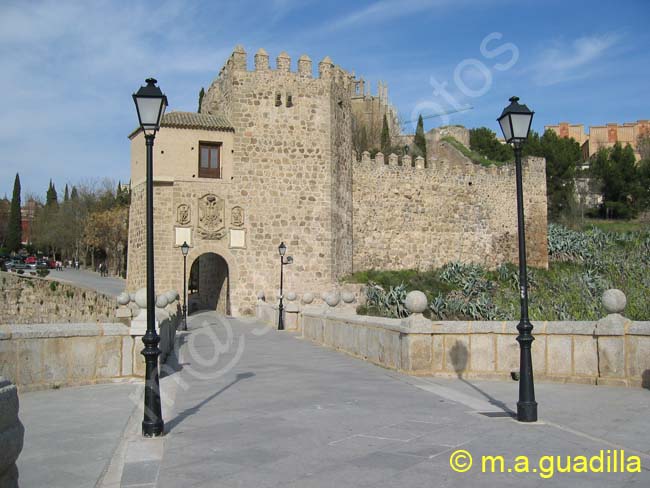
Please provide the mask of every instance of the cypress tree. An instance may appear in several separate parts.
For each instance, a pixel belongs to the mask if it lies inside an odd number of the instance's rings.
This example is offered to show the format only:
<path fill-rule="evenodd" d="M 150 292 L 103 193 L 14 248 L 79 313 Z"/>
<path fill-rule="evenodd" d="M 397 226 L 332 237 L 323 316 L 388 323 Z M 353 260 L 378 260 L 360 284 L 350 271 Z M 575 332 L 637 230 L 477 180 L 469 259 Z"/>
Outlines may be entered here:
<path fill-rule="evenodd" d="M 46 206 L 50 207 L 53 206 L 57 206 L 58 204 L 58 196 L 54 185 L 50 179 L 50 181 L 49 188 L 48 188 L 46 196 Z"/>
<path fill-rule="evenodd" d="M 78 200 L 78 191 L 76 187 L 74 186 L 73 185 L 70 195 L 70 199 L 74 201 L 77 200 Z"/>
<path fill-rule="evenodd" d="M 65 185 L 64 196 L 64 202 L 68 202 L 69 200 L 69 189 L 67 184 Z"/>
<path fill-rule="evenodd" d="M 205 91 L 203 87 L 202 87 L 199 94 L 198 107 L 198 113 L 201 113 L 201 108 L 203 97 L 204 99 Z"/>
<path fill-rule="evenodd" d="M 18 173 L 17 172 L 15 179 L 11 204 L 7 235 L 6 245 L 9 251 L 17 252 L 21 246 L 22 237 L 21 212 L 21 187 Z"/>
<path fill-rule="evenodd" d="M 422 157 L 426 158 L 426 142 L 424 133 L 423 120 L 422 116 L 420 113 L 418 120 L 417 126 L 414 139 L 414 144 L 420 153 Z"/>
<path fill-rule="evenodd" d="M 389 128 L 387 118 L 384 113 L 382 128 L 381 137 L 381 151 L 384 155 L 388 155 L 390 152 L 391 145 Z"/>

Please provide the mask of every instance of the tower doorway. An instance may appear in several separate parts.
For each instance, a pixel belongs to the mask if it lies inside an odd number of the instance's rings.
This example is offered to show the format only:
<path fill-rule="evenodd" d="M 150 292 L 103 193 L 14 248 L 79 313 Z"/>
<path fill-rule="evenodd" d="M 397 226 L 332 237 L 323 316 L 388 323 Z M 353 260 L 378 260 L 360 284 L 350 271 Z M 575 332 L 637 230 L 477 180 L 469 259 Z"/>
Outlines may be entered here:
<path fill-rule="evenodd" d="M 200 255 L 192 264 L 188 284 L 188 301 L 189 305 L 188 312 L 191 313 L 202 310 L 215 310 L 220 313 L 226 315 L 230 315 L 230 292 L 229 269 L 226 260 L 221 256 L 215 253 L 208 252 Z"/>

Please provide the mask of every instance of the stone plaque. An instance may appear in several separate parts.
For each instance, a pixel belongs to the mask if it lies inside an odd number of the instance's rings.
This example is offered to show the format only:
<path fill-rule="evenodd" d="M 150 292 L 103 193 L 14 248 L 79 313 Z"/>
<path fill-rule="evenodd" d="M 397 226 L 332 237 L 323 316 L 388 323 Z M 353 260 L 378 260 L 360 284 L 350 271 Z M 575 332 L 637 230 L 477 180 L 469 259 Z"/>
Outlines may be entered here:
<path fill-rule="evenodd" d="M 192 243 L 192 236 L 191 229 L 186 227 L 175 227 L 175 245 L 179 247 L 186 241 L 191 247 Z"/>
<path fill-rule="evenodd" d="M 191 221 L 191 207 L 187 204 L 180 204 L 177 208 L 177 223 L 181 225 L 188 225 Z"/>
<path fill-rule="evenodd" d="M 232 208 L 231 213 L 231 225 L 235 227 L 242 227 L 244 224 L 244 211 L 242 207 L 237 206 Z"/>
<path fill-rule="evenodd" d="M 221 239 L 225 234 L 225 209 L 224 200 L 213 194 L 206 194 L 198 200 L 198 231 L 201 236 L 206 239 Z"/>
<path fill-rule="evenodd" d="M 245 237 L 245 230 L 241 229 L 230 229 L 230 248 L 246 248 Z"/>

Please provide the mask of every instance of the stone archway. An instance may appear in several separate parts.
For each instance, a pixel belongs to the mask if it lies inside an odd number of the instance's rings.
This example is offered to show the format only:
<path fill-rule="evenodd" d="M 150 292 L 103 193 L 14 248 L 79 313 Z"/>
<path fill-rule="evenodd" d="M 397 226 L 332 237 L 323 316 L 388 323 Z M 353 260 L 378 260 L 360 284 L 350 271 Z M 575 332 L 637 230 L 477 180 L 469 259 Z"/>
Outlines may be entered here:
<path fill-rule="evenodd" d="M 188 284 L 188 301 L 189 305 L 188 312 L 192 313 L 201 310 L 214 310 L 225 315 L 230 315 L 231 311 L 230 302 L 230 275 L 228 263 L 221 255 L 211 252 L 207 252 L 202 254 L 194 260 L 191 266 Z"/>

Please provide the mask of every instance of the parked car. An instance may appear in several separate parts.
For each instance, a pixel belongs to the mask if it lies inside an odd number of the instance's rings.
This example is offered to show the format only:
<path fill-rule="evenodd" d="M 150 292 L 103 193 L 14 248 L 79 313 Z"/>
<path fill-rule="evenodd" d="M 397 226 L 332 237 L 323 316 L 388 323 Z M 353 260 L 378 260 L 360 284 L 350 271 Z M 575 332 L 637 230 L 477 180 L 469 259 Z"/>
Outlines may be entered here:
<path fill-rule="evenodd" d="M 8 263 L 8 268 L 10 265 L 10 270 L 14 272 L 21 270 L 25 271 L 24 270 L 28 267 L 22 260 L 18 258 L 15 258 Z"/>
<path fill-rule="evenodd" d="M 34 256 L 29 256 L 25 258 L 24 263 L 27 265 L 35 265 L 37 262 L 37 258 Z"/>

